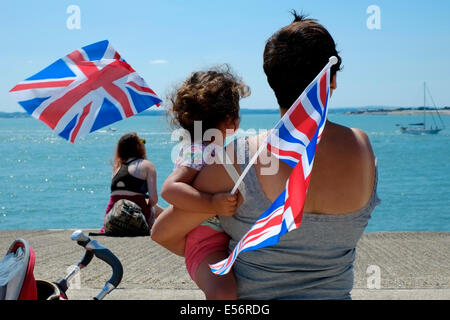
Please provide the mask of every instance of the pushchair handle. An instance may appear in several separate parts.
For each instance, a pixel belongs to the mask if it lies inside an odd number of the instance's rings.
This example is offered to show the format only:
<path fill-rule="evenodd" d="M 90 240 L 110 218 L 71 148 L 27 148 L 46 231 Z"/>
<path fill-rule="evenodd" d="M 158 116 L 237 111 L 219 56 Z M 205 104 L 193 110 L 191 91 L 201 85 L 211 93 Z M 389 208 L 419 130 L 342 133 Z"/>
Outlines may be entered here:
<path fill-rule="evenodd" d="M 94 299 L 99 300 L 103 299 L 107 294 L 113 290 L 118 286 L 122 279 L 123 273 L 123 268 L 121 263 L 119 259 L 108 249 L 100 244 L 95 240 L 91 240 L 88 236 L 84 235 L 81 230 L 76 230 L 72 235 L 71 239 L 75 241 L 86 249 L 86 253 L 80 264 L 83 264 L 85 266 L 89 263 L 92 258 L 92 254 L 106 263 L 111 266 L 113 273 L 111 277 L 105 284 L 104 288 L 100 292 Z"/>

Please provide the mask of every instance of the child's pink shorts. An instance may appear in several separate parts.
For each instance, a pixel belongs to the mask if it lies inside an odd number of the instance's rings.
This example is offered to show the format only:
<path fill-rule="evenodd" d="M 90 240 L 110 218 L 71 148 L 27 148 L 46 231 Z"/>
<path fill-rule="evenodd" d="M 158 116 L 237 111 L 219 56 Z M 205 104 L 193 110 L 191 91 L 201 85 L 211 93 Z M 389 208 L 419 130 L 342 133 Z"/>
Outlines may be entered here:
<path fill-rule="evenodd" d="M 205 225 L 200 225 L 193 230 L 187 235 L 185 247 L 185 262 L 187 270 L 192 280 L 195 280 L 195 275 L 199 266 L 209 254 L 220 251 L 228 252 L 228 245 L 230 238 L 225 232 L 216 230 L 209 226 Z"/>

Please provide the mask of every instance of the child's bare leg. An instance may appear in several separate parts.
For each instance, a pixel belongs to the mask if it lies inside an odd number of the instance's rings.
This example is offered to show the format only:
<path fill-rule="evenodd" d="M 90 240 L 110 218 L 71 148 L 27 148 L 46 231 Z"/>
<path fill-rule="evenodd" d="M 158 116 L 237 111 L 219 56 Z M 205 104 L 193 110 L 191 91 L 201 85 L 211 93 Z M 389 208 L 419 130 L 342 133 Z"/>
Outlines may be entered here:
<path fill-rule="evenodd" d="M 224 259 L 228 256 L 226 252 L 213 252 L 206 257 L 199 266 L 195 275 L 195 281 L 197 285 L 204 293 L 207 300 L 233 300 L 237 299 L 237 284 L 233 273 L 231 272 L 225 275 L 217 275 L 213 274 L 208 264 L 213 264 Z"/>
<path fill-rule="evenodd" d="M 182 210 L 172 206 L 170 206 L 160 213 L 155 221 L 151 231 L 151 238 L 156 242 L 163 246 L 177 255 L 184 256 L 185 243 L 187 234 L 204 221 L 214 215 L 208 215 L 195 213 Z"/>

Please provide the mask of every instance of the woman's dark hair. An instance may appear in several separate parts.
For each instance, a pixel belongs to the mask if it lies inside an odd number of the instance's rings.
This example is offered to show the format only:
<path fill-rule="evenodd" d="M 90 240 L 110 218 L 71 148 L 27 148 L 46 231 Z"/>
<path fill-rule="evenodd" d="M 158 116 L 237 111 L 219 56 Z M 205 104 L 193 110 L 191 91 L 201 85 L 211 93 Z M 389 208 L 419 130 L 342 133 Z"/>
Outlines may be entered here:
<path fill-rule="evenodd" d="M 119 140 L 116 147 L 115 157 L 113 163 L 114 170 L 118 168 L 129 159 L 131 158 L 146 159 L 146 152 L 145 145 L 139 137 L 136 132 L 129 132 L 131 133 L 124 134 Z"/>
<path fill-rule="evenodd" d="M 275 94 L 280 108 L 287 109 L 291 106 L 302 92 L 317 75 L 326 64 L 331 56 L 336 56 L 339 62 L 331 67 L 331 78 L 341 69 L 341 59 L 336 49 L 336 45 L 333 39 L 327 30 L 314 19 L 307 18 L 304 14 L 299 15 L 293 10 L 294 21 L 289 25 L 282 28 L 267 40 L 264 52 L 264 62 L 263 67 L 269 83 Z"/>
<path fill-rule="evenodd" d="M 216 128 L 222 121 L 230 119 L 234 121 L 239 119 L 239 99 L 246 97 L 251 93 L 249 87 L 239 78 L 232 73 L 228 64 L 223 66 L 215 67 L 206 71 L 193 72 L 184 82 L 169 95 L 168 100 L 172 103 L 169 111 L 172 118 L 172 123 L 185 129 L 190 133 L 192 141 L 194 138 L 194 121 L 202 121 L 202 136 L 205 131 L 212 128 Z"/>

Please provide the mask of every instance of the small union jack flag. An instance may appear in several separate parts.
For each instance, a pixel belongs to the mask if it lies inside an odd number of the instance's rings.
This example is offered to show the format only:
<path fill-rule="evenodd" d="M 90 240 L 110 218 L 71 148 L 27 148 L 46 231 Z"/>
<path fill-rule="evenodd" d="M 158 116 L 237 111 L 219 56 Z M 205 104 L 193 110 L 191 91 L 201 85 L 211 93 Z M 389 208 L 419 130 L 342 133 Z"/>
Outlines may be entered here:
<path fill-rule="evenodd" d="M 45 123 L 60 136 L 73 143 L 77 139 L 89 133 L 141 112 L 154 105 L 158 106 L 162 101 L 131 66 L 115 51 L 108 41 L 104 40 L 84 47 L 71 53 L 55 62 L 41 71 L 16 85 L 10 92 L 14 98 L 25 110 L 29 114 Z"/>
<path fill-rule="evenodd" d="M 239 253 L 244 251 L 255 250 L 276 244 L 284 234 L 299 227 L 302 220 L 302 215 L 316 148 L 320 140 L 327 117 L 331 66 L 337 62 L 337 58 L 331 57 L 329 62 L 303 92 L 289 109 L 269 135 L 267 139 L 267 148 L 278 158 L 293 167 L 292 171 L 286 183 L 286 188 L 271 205 L 258 219 L 252 227 L 237 244 L 228 258 L 210 266 L 213 273 L 220 275 L 227 274 L 231 269 Z"/>

